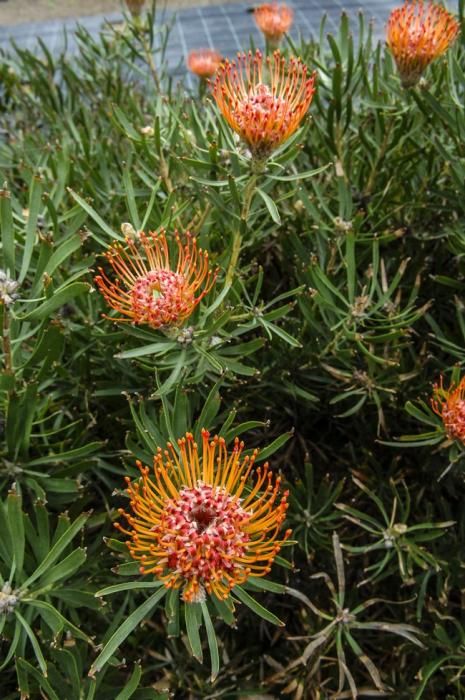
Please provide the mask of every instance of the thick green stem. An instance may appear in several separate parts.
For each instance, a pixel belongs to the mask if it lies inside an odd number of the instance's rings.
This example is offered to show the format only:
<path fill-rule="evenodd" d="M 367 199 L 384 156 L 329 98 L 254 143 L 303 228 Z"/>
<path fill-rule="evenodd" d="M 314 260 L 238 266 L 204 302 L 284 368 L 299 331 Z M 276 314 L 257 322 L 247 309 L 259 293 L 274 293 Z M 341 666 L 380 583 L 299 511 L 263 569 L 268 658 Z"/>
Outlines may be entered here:
<path fill-rule="evenodd" d="M 244 198 L 241 213 L 241 226 L 234 232 L 231 256 L 226 276 L 225 284 L 228 286 L 232 283 L 240 253 L 242 241 L 241 228 L 246 224 L 257 183 L 257 174 L 252 174 L 248 183 L 244 191 Z"/>

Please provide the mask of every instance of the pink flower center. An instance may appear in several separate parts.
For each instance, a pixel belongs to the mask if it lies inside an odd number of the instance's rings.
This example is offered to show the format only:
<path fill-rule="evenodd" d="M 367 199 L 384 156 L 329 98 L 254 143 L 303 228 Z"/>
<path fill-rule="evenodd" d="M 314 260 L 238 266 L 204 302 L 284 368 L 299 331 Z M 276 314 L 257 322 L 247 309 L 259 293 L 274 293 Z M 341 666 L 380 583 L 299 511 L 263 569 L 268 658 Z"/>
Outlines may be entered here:
<path fill-rule="evenodd" d="M 243 556 L 250 538 L 243 530 L 250 516 L 241 506 L 239 499 L 232 496 L 222 487 L 217 487 L 205 484 L 199 481 L 195 487 L 184 487 L 180 492 L 180 497 L 167 502 L 160 525 L 152 529 L 157 539 L 163 542 L 163 548 L 167 553 L 166 569 L 174 570 L 187 580 L 194 578 L 201 584 L 222 580 L 226 574 L 232 574 L 237 565 L 237 559 Z"/>
<path fill-rule="evenodd" d="M 259 84 L 248 95 L 237 104 L 237 123 L 246 133 L 253 134 L 256 129 L 257 140 L 264 139 L 271 143 L 280 139 L 282 130 L 286 130 L 290 120 L 290 112 L 288 102 L 284 99 L 275 95 L 267 85 Z"/>
<path fill-rule="evenodd" d="M 185 279 L 183 275 L 169 270 L 162 269 L 150 271 L 144 276 L 136 280 L 131 292 L 131 301 L 134 317 L 137 323 L 145 323 L 157 327 L 175 323 L 187 313 L 192 306 L 194 298 L 193 293 L 187 288 Z"/>

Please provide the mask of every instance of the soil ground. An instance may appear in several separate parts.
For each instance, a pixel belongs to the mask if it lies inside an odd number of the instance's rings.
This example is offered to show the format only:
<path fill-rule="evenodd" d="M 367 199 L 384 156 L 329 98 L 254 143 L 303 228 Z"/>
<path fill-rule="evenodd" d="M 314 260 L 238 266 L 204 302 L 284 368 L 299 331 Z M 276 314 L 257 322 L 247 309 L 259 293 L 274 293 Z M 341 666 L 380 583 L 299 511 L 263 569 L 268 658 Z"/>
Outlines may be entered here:
<path fill-rule="evenodd" d="M 44 21 L 51 19 L 86 16 L 103 13 L 118 12 L 124 4 L 121 0 L 0 0 L 0 25 L 9 25 L 32 21 Z M 219 4 L 225 0 L 163 0 L 158 6 L 183 7 L 199 5 Z"/>

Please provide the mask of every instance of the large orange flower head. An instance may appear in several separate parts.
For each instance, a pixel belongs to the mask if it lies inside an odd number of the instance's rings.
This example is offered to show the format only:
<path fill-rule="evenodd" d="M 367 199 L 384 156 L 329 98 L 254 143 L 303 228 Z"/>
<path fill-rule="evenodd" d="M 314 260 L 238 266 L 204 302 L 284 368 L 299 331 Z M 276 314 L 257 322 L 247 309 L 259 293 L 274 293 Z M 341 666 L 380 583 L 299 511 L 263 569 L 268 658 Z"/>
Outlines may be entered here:
<path fill-rule="evenodd" d="M 192 313 L 201 300 L 210 290 L 216 279 L 217 272 L 210 270 L 208 252 L 198 248 L 196 239 L 187 232 L 183 243 L 177 230 L 174 234 L 177 251 L 176 259 L 171 255 L 164 230 L 157 233 L 138 234 L 138 239 L 126 238 L 126 247 L 118 243 L 113 243 L 104 255 L 114 271 L 114 279 L 110 279 L 101 267 L 95 280 L 108 305 L 120 313 L 120 317 L 111 318 L 111 320 L 149 326 L 154 329 L 181 325 Z"/>
<path fill-rule="evenodd" d="M 451 384 L 447 390 L 443 385 L 443 379 L 441 376 L 439 384 L 435 384 L 433 388 L 433 396 L 431 400 L 432 407 L 436 414 L 440 416 L 443 422 L 447 436 L 451 439 L 456 439 L 465 444 L 465 375 L 461 380 L 458 385 Z"/>
<path fill-rule="evenodd" d="M 284 34 L 288 32 L 293 22 L 293 10 L 285 4 L 279 5 L 276 2 L 263 4 L 255 8 L 254 13 L 255 20 L 258 26 L 268 41 L 275 45 L 279 44 Z"/>
<path fill-rule="evenodd" d="M 258 451 L 249 456 L 243 456 L 244 444 L 236 438 L 232 450 L 228 452 L 224 439 L 216 436 L 211 440 L 209 431 L 203 430 L 201 454 L 191 433 L 178 440 L 178 450 L 169 442 L 164 451 L 159 447 L 151 470 L 137 463 L 142 477 L 136 481 L 126 478 L 131 512 L 119 511 L 127 519 L 127 529 L 117 522 L 116 527 L 129 537 L 127 544 L 132 557 L 141 562 L 141 574 L 152 574 L 168 588 L 182 589 L 183 601 L 200 603 L 208 593 L 225 600 L 234 586 L 244 583 L 250 576 L 259 577 L 267 575 L 275 558 L 291 531 L 286 531 L 282 539 L 278 539 L 280 528 L 286 516 L 288 491 L 280 495 L 280 477 L 274 477 L 267 464 L 262 467 L 253 467 Z"/>
<path fill-rule="evenodd" d="M 216 51 L 209 49 L 199 49 L 190 52 L 187 58 L 187 65 L 189 70 L 200 78 L 205 79 L 213 77 L 223 60 L 221 55 Z"/>
<path fill-rule="evenodd" d="M 400 76 L 402 85 L 407 88 L 412 87 L 417 84 L 423 72 L 432 61 L 445 53 L 456 37 L 459 30 L 459 23 L 444 7 L 431 3 L 425 3 L 421 0 L 406 0 L 403 6 L 393 10 L 389 18 L 387 28 L 387 43 L 394 57 Z"/>
<path fill-rule="evenodd" d="M 260 51 L 238 54 L 237 60 L 224 62 L 220 67 L 212 84 L 212 92 L 219 108 L 232 129 L 236 131 L 247 144 L 256 159 L 265 159 L 294 133 L 302 121 L 313 98 L 316 73 L 309 75 L 307 66 L 300 59 L 292 58 L 288 61 L 277 51 L 265 58 Z"/>

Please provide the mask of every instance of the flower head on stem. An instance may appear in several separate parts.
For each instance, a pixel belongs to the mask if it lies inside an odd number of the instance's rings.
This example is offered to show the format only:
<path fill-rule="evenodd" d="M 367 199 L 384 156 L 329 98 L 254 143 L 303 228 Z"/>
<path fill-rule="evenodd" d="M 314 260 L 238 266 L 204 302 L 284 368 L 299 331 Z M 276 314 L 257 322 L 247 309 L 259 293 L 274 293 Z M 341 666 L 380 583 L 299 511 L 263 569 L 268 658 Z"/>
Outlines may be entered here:
<path fill-rule="evenodd" d="M 292 58 L 287 60 L 277 51 L 265 58 L 259 50 L 254 53 L 239 53 L 236 60 L 222 62 L 211 85 L 212 93 L 221 112 L 232 129 L 237 132 L 250 149 L 253 159 L 265 161 L 276 148 L 286 141 L 297 129 L 302 121 L 313 98 L 316 74 L 309 75 L 307 68 L 299 58 Z"/>
<path fill-rule="evenodd" d="M 223 60 L 221 54 L 214 50 L 210 49 L 198 49 L 190 52 L 187 58 L 187 66 L 189 70 L 203 80 L 213 77 Z"/>
<path fill-rule="evenodd" d="M 129 322 L 139 325 L 143 324 L 155 329 L 167 327 L 180 326 L 193 312 L 202 299 L 211 289 L 218 273 L 210 268 L 208 252 L 198 248 L 196 239 L 187 231 L 184 244 L 176 230 L 174 234 L 177 250 L 176 263 L 172 258 L 164 230 L 157 233 L 151 232 L 147 234 L 141 232 L 136 240 L 130 237 L 126 238 L 126 247 L 118 243 L 113 243 L 104 255 L 113 269 L 115 279 L 110 279 L 101 267 L 99 273 L 94 280 L 109 306 L 119 312 L 122 316 L 110 319 L 119 322 Z"/>
<path fill-rule="evenodd" d="M 254 13 L 254 17 L 257 25 L 264 35 L 270 46 L 277 48 L 284 34 L 288 32 L 293 22 L 293 10 L 285 4 L 278 5 L 277 1 L 272 3 L 265 3 L 255 8 Z"/>
<path fill-rule="evenodd" d="M 140 573 L 152 574 L 168 588 L 182 589 L 182 596 L 185 602 L 200 602 L 213 593 L 220 600 L 227 598 L 234 586 L 242 584 L 250 577 L 266 576 L 283 543 L 292 534 L 288 529 L 280 540 L 279 533 L 286 516 L 288 491 L 281 494 L 280 477 L 274 477 L 267 464 L 260 467 L 253 466 L 258 452 L 243 457 L 244 444 L 236 438 L 232 451 L 228 451 L 224 438 L 216 436 L 211 440 L 208 430 L 202 430 L 202 453 L 190 432 L 178 441 L 178 450 L 169 442 L 165 449 L 158 448 L 152 470 L 137 463 L 142 477 L 136 481 L 126 478 L 131 512 L 119 511 L 127 520 L 127 529 L 117 523 L 116 527 L 129 537 L 127 544 L 132 557 L 141 563 Z"/>
<path fill-rule="evenodd" d="M 457 20 L 443 7 L 430 2 L 426 3 L 421 0 L 406 0 L 403 6 L 394 9 L 389 18 L 387 28 L 387 44 L 392 53 L 398 69 L 403 87 L 408 88 L 415 86 L 419 81 L 424 71 L 432 61 L 445 53 L 457 36 L 460 26 Z"/>

